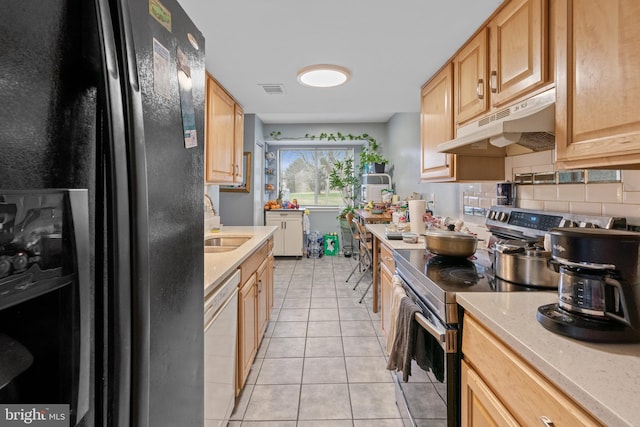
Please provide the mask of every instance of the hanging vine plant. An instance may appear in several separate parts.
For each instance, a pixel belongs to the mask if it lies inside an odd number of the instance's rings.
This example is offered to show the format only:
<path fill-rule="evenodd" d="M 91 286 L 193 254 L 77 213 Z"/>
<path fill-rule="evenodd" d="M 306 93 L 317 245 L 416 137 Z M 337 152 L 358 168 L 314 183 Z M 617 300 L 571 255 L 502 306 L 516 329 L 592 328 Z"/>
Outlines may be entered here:
<path fill-rule="evenodd" d="M 367 143 L 360 154 L 360 162 L 358 166 L 358 169 L 361 174 L 365 171 L 366 165 L 375 163 L 380 164 L 388 163 L 388 160 L 378 152 L 379 146 L 375 138 L 365 133 L 360 135 L 346 134 L 342 134 L 341 132 L 333 133 L 321 133 L 318 135 L 306 134 L 302 137 L 283 137 L 281 131 L 271 131 L 270 136 L 275 140 L 280 140 L 284 139 L 289 140 L 309 140 L 313 141 L 317 140 L 338 141 L 366 141 Z"/>
<path fill-rule="evenodd" d="M 379 148 L 377 141 L 371 136 L 365 133 L 360 135 L 346 134 L 342 134 L 341 132 L 333 133 L 320 133 L 320 135 L 305 134 L 303 137 L 289 137 L 283 138 L 281 131 L 271 131 L 270 136 L 275 140 L 283 140 L 281 139 L 294 140 L 307 139 L 312 141 L 316 140 L 339 141 L 367 141 L 371 150 L 375 151 Z"/>

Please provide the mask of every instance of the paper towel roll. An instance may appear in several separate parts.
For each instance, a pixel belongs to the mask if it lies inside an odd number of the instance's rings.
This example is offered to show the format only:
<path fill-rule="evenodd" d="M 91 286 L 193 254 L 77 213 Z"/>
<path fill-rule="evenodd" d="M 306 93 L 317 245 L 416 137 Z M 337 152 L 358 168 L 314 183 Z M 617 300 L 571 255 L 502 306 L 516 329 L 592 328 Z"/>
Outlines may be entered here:
<path fill-rule="evenodd" d="M 426 207 L 427 205 L 426 200 L 409 200 L 409 217 L 410 221 L 411 231 L 416 233 L 421 234 L 425 232 L 425 225 L 423 221 L 423 216 L 426 211 Z"/>

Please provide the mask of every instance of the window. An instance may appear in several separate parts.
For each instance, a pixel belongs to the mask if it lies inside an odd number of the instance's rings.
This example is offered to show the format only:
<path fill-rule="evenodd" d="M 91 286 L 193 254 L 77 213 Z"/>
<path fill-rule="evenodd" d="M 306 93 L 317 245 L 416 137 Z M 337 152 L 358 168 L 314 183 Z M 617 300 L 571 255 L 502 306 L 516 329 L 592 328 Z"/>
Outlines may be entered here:
<path fill-rule="evenodd" d="M 354 158 L 354 148 L 334 148 L 328 149 L 324 148 L 280 148 L 279 153 L 278 173 L 279 181 L 279 189 L 282 189 L 282 200 L 290 200 L 297 199 L 298 204 L 307 206 L 311 205 L 322 206 L 339 206 L 343 205 L 340 192 L 329 188 L 329 176 L 333 163 L 348 158 Z"/>

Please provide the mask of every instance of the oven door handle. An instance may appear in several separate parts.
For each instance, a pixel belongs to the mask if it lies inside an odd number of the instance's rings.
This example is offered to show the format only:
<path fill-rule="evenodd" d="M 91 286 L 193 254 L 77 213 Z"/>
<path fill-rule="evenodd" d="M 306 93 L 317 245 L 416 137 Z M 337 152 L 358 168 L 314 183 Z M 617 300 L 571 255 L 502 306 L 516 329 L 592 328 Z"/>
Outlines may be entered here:
<path fill-rule="evenodd" d="M 415 313 L 415 319 L 419 325 L 423 327 L 426 331 L 438 341 L 438 343 L 443 350 L 447 351 L 446 339 L 447 337 L 447 330 L 444 328 L 439 328 L 432 323 L 424 316 L 420 313 Z"/>

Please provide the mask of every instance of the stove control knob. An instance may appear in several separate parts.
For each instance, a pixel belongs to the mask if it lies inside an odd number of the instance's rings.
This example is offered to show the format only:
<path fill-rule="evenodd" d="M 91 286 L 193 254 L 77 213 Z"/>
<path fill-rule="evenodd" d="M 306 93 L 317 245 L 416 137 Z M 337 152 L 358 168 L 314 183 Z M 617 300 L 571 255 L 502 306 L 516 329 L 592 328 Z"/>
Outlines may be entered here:
<path fill-rule="evenodd" d="M 560 227 L 577 227 L 578 225 L 577 223 L 572 220 L 568 219 L 563 219 L 560 223 Z"/>
<path fill-rule="evenodd" d="M 501 222 L 506 222 L 507 218 L 508 217 L 506 212 L 500 212 L 498 216 L 497 220 Z"/>
<path fill-rule="evenodd" d="M 491 209 L 488 213 L 488 219 L 490 220 L 494 220 L 496 215 L 496 212 L 492 210 Z"/>
<path fill-rule="evenodd" d="M 582 228 L 599 228 L 596 224 L 589 222 L 581 222 L 579 226 Z"/>

